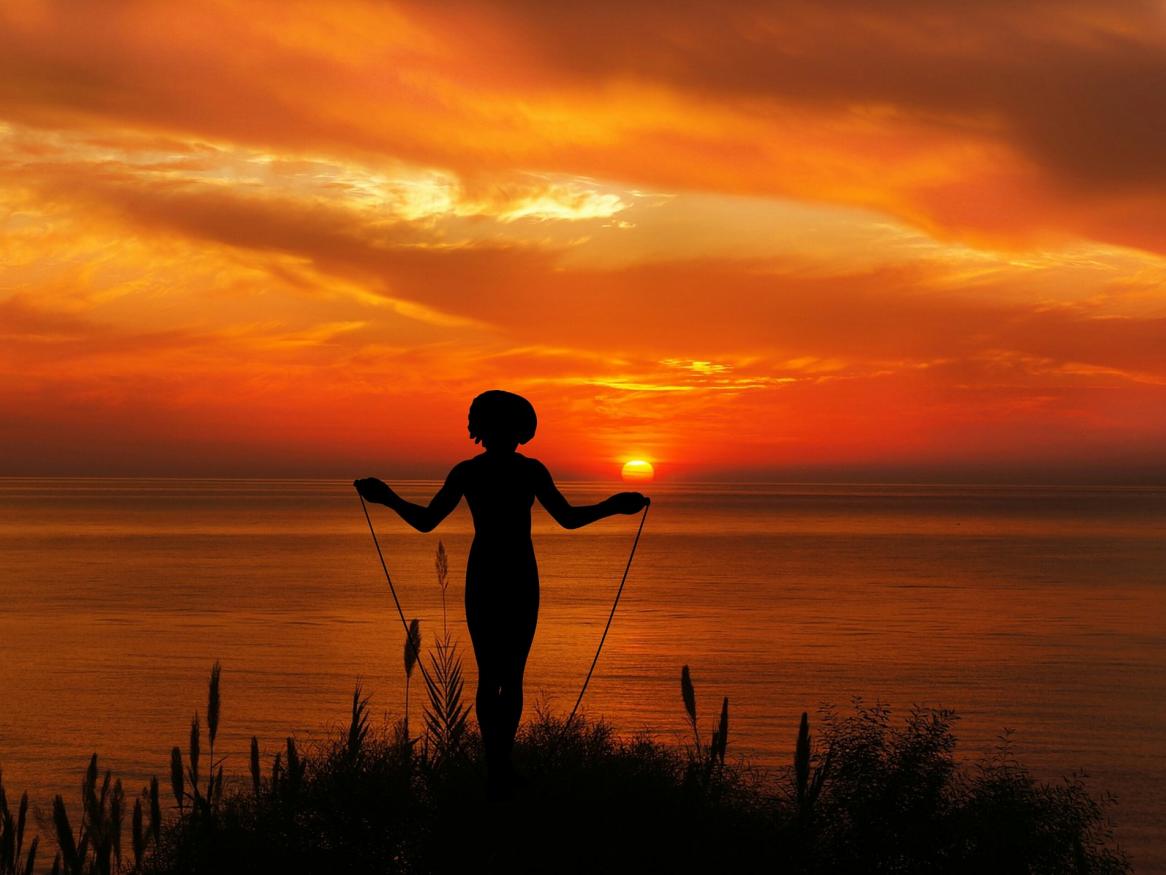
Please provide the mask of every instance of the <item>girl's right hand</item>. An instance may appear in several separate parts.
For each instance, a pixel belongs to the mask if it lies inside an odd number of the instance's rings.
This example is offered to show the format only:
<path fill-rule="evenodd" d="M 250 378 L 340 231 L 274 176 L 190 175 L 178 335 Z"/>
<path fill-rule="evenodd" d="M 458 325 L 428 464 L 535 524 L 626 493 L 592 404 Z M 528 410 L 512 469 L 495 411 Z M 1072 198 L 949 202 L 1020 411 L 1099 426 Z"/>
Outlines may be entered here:
<path fill-rule="evenodd" d="M 609 499 L 614 512 L 628 515 L 638 513 L 649 503 L 649 499 L 639 492 L 622 492 L 614 495 Z"/>
<path fill-rule="evenodd" d="M 393 495 L 392 490 L 381 480 L 372 477 L 355 480 L 354 486 L 360 495 L 367 501 L 384 504 Z"/>

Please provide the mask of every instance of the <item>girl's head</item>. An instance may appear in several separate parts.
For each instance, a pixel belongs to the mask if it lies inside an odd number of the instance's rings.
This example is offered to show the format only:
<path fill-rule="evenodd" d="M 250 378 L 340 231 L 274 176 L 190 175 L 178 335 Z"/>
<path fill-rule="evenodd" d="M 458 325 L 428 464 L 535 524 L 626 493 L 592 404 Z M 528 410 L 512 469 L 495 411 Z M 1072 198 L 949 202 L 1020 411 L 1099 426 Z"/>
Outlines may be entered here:
<path fill-rule="evenodd" d="M 534 409 L 528 400 L 516 394 L 500 390 L 489 390 L 477 396 L 470 406 L 468 420 L 469 435 L 475 442 L 483 445 L 488 449 L 515 449 L 520 444 L 524 444 L 533 438 L 538 423 Z"/>

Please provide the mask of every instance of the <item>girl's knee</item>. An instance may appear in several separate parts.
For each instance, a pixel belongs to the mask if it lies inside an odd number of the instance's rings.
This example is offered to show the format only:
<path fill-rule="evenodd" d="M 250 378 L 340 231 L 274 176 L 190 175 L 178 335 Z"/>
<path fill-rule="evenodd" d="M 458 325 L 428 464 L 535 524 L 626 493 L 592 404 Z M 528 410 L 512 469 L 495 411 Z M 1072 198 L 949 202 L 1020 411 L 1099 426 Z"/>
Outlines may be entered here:
<path fill-rule="evenodd" d="M 508 696 L 521 695 L 523 691 L 523 679 L 521 675 L 509 677 L 502 682 L 500 686 L 501 695 Z"/>
<path fill-rule="evenodd" d="M 485 693 L 496 695 L 504 683 L 502 674 L 494 674 L 480 673 L 479 676 L 477 689 L 479 694 Z"/>

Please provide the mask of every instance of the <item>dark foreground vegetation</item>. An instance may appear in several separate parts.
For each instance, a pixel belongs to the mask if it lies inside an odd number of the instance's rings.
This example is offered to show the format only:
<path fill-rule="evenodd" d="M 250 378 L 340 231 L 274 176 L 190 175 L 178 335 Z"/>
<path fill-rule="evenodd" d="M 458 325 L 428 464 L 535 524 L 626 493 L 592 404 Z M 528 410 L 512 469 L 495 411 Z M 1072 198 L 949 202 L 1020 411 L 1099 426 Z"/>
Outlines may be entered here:
<path fill-rule="evenodd" d="M 896 723 L 885 708 L 857 705 L 845 714 L 824 712 L 813 740 L 804 716 L 789 769 L 767 774 L 727 758 L 727 703 L 709 735 L 680 750 L 645 737 L 621 738 L 604 722 L 577 721 L 564 731 L 563 721 L 542 713 L 524 729 L 515 757 L 531 783 L 508 801 L 487 802 L 476 734 L 455 727 L 451 745 L 425 733 L 411 740 L 402 729 L 369 731 L 366 700 L 355 694 L 349 728 L 329 742 L 302 753 L 290 738 L 273 758 L 261 762 L 255 745 L 248 779 L 225 779 L 212 750 L 218 722 L 218 675 L 214 673 L 208 719 L 209 746 L 204 752 L 201 723 L 195 723 L 185 752 L 175 749 L 168 788 L 155 781 L 130 803 L 118 782 L 91 761 L 78 806 L 54 800 L 52 842 L 24 841 L 30 829 L 26 797 L 12 810 L 0 800 L 0 875 L 48 870 L 71 873 L 305 873 L 492 871 L 682 871 L 1030 873 L 1103 873 L 1128 871 L 1101 808 L 1078 778 L 1051 785 L 1037 782 L 1001 747 L 996 756 L 972 766 L 956 765 L 951 712 L 917 709 Z M 695 718 L 695 698 L 686 673 L 683 688 L 689 715 Z M 41 846 L 57 845 L 37 868 Z"/>
<path fill-rule="evenodd" d="M 272 756 L 261 756 L 258 739 L 252 738 L 249 774 L 227 777 L 215 751 L 221 709 L 219 665 L 213 667 L 204 722 L 196 711 L 185 750 L 173 748 L 168 781 L 154 780 L 132 799 L 93 756 L 74 804 L 58 796 L 41 820 L 51 837 L 27 839 L 34 830 L 27 795 L 10 808 L 0 780 L 0 875 L 150 873 L 337 875 L 344 873 L 673 871 L 803 873 L 1128 873 L 1104 809 L 1112 800 L 1092 798 L 1079 776 L 1054 784 L 1039 783 L 1011 756 L 1005 736 L 994 756 L 975 764 L 956 764 L 952 712 L 917 708 L 896 722 L 885 707 L 856 704 L 844 713 L 823 709 L 812 738 L 807 714 L 791 740 L 791 767 L 766 773 L 728 756 L 729 701 L 703 734 L 688 666 L 682 670 L 680 693 L 693 741 L 679 748 L 643 736 L 621 737 L 605 722 L 563 720 L 542 712 L 521 731 L 514 757 L 529 784 L 502 801 L 487 799 L 480 746 L 464 703 L 461 658 L 443 617 L 443 630 L 423 664 L 419 623 L 414 619 L 405 641 L 406 706 L 404 719 L 396 727 L 370 728 L 367 700 L 355 691 L 347 727 L 331 740 L 302 752 L 289 737 Z M 409 730 L 409 689 L 416 667 L 424 680 L 423 718 L 416 735 Z M 435 566 L 444 601 L 448 569 L 440 545 Z"/>

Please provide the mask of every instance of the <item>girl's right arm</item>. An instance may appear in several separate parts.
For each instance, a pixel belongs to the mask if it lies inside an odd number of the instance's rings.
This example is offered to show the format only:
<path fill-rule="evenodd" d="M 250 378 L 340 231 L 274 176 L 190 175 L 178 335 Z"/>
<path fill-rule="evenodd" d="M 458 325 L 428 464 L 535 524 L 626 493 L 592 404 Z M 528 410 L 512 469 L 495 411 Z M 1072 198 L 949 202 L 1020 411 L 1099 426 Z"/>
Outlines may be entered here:
<path fill-rule="evenodd" d="M 396 512 L 406 523 L 421 532 L 430 532 L 454 510 L 463 495 L 462 474 L 458 465 L 450 472 L 444 484 L 426 507 L 404 500 L 382 481 L 376 478 L 365 478 L 354 481 L 354 485 L 361 496 L 368 501 L 385 505 Z"/>

